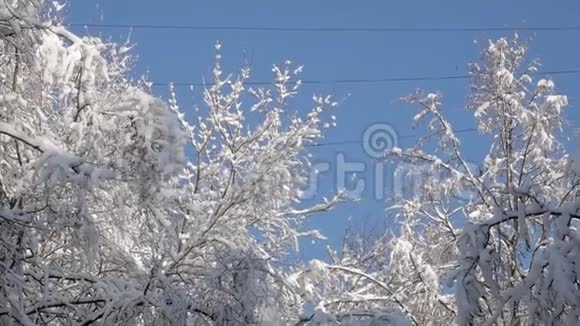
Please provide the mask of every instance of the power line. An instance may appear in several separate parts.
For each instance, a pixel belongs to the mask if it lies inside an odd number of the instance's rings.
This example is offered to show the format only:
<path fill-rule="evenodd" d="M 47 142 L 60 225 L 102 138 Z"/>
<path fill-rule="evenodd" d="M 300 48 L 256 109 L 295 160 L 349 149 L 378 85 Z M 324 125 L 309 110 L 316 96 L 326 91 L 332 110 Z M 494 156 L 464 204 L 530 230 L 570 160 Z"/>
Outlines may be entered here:
<path fill-rule="evenodd" d="M 348 140 L 342 141 L 326 142 L 313 144 L 305 145 L 305 147 L 317 147 L 334 146 L 338 145 L 355 144 L 361 144 L 363 143 L 363 139 L 358 139 L 360 140 Z M 477 128 L 467 128 L 465 129 L 460 129 L 453 132 L 457 134 L 460 133 L 474 132 L 478 130 Z M 397 139 L 404 139 L 417 138 L 417 135 L 405 135 L 401 136 L 398 136 Z"/>
<path fill-rule="evenodd" d="M 305 147 L 316 148 L 322 147 L 342 145 L 357 144 L 363 144 L 364 140 L 362 138 L 357 140 L 347 140 L 341 141 L 325 142 L 305 145 Z M 479 130 L 476 128 L 466 128 L 464 129 L 459 129 L 454 131 L 455 134 L 475 132 Z M 419 135 L 403 135 L 396 138 L 399 139 L 408 139 L 417 138 Z M 567 121 L 580 121 L 580 118 L 570 118 L 572 119 L 567 119 Z"/>
<path fill-rule="evenodd" d="M 342 84 L 368 84 L 379 83 L 400 82 L 423 81 L 463 80 L 472 78 L 470 74 L 464 74 L 462 75 L 432 76 L 400 77 L 389 77 L 373 79 L 347 79 L 325 80 L 306 80 L 300 81 L 301 84 L 306 85 Z M 216 83 L 210 82 L 169 82 L 155 81 L 151 83 L 152 87 L 161 87 L 171 85 L 178 87 L 198 87 L 211 86 Z M 539 72 L 532 74 L 536 76 L 555 75 L 563 75 L 580 74 L 580 69 L 570 69 L 568 70 L 561 70 Z M 247 81 L 243 83 L 252 86 L 271 85 L 273 81 Z M 294 84 L 299 83 L 296 81 L 289 81 L 288 84 Z"/>
<path fill-rule="evenodd" d="M 326 80 L 306 80 L 300 81 L 301 84 L 306 85 L 338 84 L 358 84 L 375 83 L 396 82 L 419 81 L 432 81 L 443 80 L 464 79 L 469 78 L 469 75 L 452 75 L 448 76 L 418 77 L 398 77 L 374 79 L 348 79 Z M 152 86 L 156 87 L 165 86 L 171 84 L 175 86 L 211 86 L 216 83 L 211 82 L 207 83 L 201 82 L 153 82 Z M 245 85 L 271 85 L 273 81 L 246 81 Z M 289 81 L 288 84 L 294 84 L 299 83 L 296 81 Z"/>
<path fill-rule="evenodd" d="M 478 27 L 289 27 L 267 26 L 237 26 L 233 25 L 229 26 L 191 25 L 161 24 L 154 24 L 100 23 L 72 23 L 68 26 L 77 27 L 83 27 L 111 29 L 130 29 L 167 30 L 211 31 L 236 31 L 259 32 L 310 32 L 339 33 L 349 32 L 358 33 L 445 33 L 468 32 L 509 32 L 513 31 L 532 32 L 549 32 L 580 31 L 580 26 L 512 26 L 500 27 L 496 26 Z"/>

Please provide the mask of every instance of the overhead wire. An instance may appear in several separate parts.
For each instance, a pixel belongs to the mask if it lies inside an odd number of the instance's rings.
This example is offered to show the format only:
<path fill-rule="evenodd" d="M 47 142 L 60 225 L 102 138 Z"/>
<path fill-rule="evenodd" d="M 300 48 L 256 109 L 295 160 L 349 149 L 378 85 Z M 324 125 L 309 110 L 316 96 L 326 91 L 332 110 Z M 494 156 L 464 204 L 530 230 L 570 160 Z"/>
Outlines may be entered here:
<path fill-rule="evenodd" d="M 358 140 L 349 140 L 341 141 L 325 142 L 305 145 L 305 147 L 321 147 L 341 145 L 354 144 L 362 144 L 364 140 L 360 139 Z M 463 129 L 459 129 L 453 132 L 458 134 L 461 133 L 474 132 L 478 130 L 477 128 L 467 128 Z M 401 135 L 403 136 L 398 136 L 397 139 L 409 139 L 416 138 L 419 136 L 415 135 Z"/>
<path fill-rule="evenodd" d="M 71 23 L 67 26 L 76 27 L 112 29 L 133 29 L 156 30 L 178 30 L 201 31 L 235 31 L 258 32 L 313 32 L 336 33 L 354 32 L 355 33 L 446 33 L 469 32 L 506 32 L 510 31 L 535 32 L 553 32 L 580 31 L 580 26 L 494 26 L 472 27 L 335 27 L 322 27 L 318 26 L 308 27 L 259 26 L 217 25 L 190 25 L 168 24 L 148 24 L 112 23 Z"/>
<path fill-rule="evenodd" d="M 188 25 L 166 24 L 141 24 L 119 23 L 71 23 L 67 26 L 75 27 L 98 28 L 156 29 L 177 30 L 197 30 L 201 31 L 218 30 L 260 31 L 287 32 L 472 32 L 495 31 L 544 31 L 549 32 L 580 31 L 580 26 L 507 26 L 499 27 L 495 26 L 487 27 L 289 27 L 267 26 L 233 26 Z M 331 84 L 361 84 L 376 83 L 424 81 L 459 80 L 471 78 L 467 73 L 462 75 L 430 76 L 402 77 L 391 77 L 372 79 L 365 78 L 355 79 L 315 80 L 306 80 L 300 81 L 301 84 L 308 85 Z M 213 82 L 181 82 L 155 81 L 150 84 L 155 87 L 171 85 L 176 86 L 213 86 Z M 580 69 L 539 72 L 534 75 L 549 75 L 580 74 Z M 246 85 L 270 85 L 272 81 L 246 81 Z M 296 84 L 296 81 L 290 82 Z"/>
<path fill-rule="evenodd" d="M 346 79 L 324 80 L 312 80 L 288 81 L 287 84 L 315 85 L 334 84 L 370 84 L 379 83 L 400 82 L 423 81 L 463 80 L 472 78 L 470 74 L 463 74 L 461 75 L 427 76 L 403 77 L 394 77 L 374 78 Z M 149 83 L 153 87 L 159 87 L 171 85 L 177 87 L 197 87 L 212 86 L 216 84 L 213 82 L 181 82 L 159 81 L 154 81 Z M 538 72 L 531 74 L 536 76 L 557 75 L 563 75 L 580 74 L 580 69 L 567 69 L 565 70 L 559 70 Z M 273 81 L 245 81 L 244 84 L 252 86 L 271 85 Z"/>
<path fill-rule="evenodd" d="M 354 144 L 363 144 L 364 140 L 362 138 L 357 140 L 350 140 L 338 141 L 324 142 L 305 145 L 305 147 L 314 148 L 333 146 L 347 145 Z M 463 129 L 459 129 L 454 131 L 455 134 L 467 133 L 474 132 L 478 131 L 478 128 L 467 128 Z M 403 135 L 396 138 L 399 139 L 415 139 L 419 137 L 418 135 Z M 572 119 L 567 119 L 567 121 L 580 121 L 580 118 L 570 118 Z"/>

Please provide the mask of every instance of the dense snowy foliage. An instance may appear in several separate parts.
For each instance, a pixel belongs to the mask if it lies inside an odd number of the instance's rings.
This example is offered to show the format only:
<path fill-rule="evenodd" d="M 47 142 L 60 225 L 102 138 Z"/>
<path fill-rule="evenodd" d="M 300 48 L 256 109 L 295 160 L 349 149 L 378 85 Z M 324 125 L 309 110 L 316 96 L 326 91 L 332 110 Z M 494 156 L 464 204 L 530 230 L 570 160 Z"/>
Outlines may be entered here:
<path fill-rule="evenodd" d="M 440 94 L 418 92 L 404 99 L 419 106 L 419 112 L 415 117 L 416 126 L 427 134 L 411 149 L 393 148 L 387 158 L 414 168 L 414 173 L 421 175 L 423 188 L 410 196 L 398 198 L 388 214 L 395 212 L 401 225 L 400 230 L 389 230 L 384 236 L 372 239 L 365 235 L 351 234 L 339 252 L 330 250 L 331 262 L 317 262 L 306 269 L 323 297 L 311 318 L 326 324 L 339 323 L 414 325 L 484 325 L 561 324 L 576 325 L 580 320 L 580 292 L 578 280 L 579 238 L 576 230 L 580 207 L 576 195 L 580 181 L 577 161 L 571 160 L 563 149 L 561 131 L 566 125 L 561 112 L 567 105 L 567 97 L 556 93 L 554 81 L 545 78 L 534 81 L 539 64 L 525 61 L 527 48 L 516 38 L 493 41 L 483 52 L 483 62 L 470 65 L 473 83 L 468 107 L 474 114 L 476 125 L 489 146 L 489 151 L 480 164 L 469 162 L 462 152 L 462 146 L 450 122 L 443 114 Z"/>
<path fill-rule="evenodd" d="M 330 209 L 338 197 L 308 208 L 300 204 L 297 190 L 304 183 L 309 162 L 302 149 L 321 135 L 322 116 L 335 105 L 329 97 L 315 97 L 313 108 L 302 117 L 287 108 L 299 84 L 290 83 L 301 70 L 287 65 L 275 67 L 272 87 L 249 89 L 243 85 L 250 72 L 244 69 L 239 76 L 225 75 L 221 70 L 219 48 L 211 86 L 204 91 L 204 103 L 193 112 L 194 122 L 188 122 L 174 99 L 167 104 L 147 93 L 147 83 L 133 83 L 126 77 L 129 61 L 124 49 L 93 37 L 78 37 L 61 26 L 29 20 L 14 13 L 8 18 L 14 28 L 1 39 L 0 74 L 0 323 L 4 325 L 60 325 L 128 325 L 284 324 L 299 320 L 305 303 L 299 284 L 289 282 L 286 260 L 301 236 L 320 236 L 300 229 L 303 220 L 314 213 Z"/>
<path fill-rule="evenodd" d="M 303 148 L 321 137 L 325 116 L 336 105 L 330 97 L 314 96 L 312 109 L 301 115 L 291 110 L 293 97 L 298 93 L 300 67 L 274 65 L 272 86 L 252 88 L 244 84 L 251 74 L 248 68 L 233 76 L 222 71 L 219 43 L 211 82 L 203 93 L 203 102 L 188 112 L 179 106 L 175 93 L 167 102 L 151 95 L 146 81 L 133 81 L 128 77 L 130 62 L 127 47 L 73 34 L 63 26 L 39 19 L 40 2 L 24 0 L 0 4 L 0 309 L 0 325 L 364 325 L 531 324 L 578 323 L 580 293 L 577 280 L 580 239 L 576 231 L 579 206 L 576 199 L 580 159 L 568 160 L 558 139 L 567 97 L 556 94 L 552 79 L 533 80 L 538 67 L 525 61 L 526 47 L 515 40 L 499 39 L 484 51 L 484 63 L 470 65 L 474 83 L 470 101 L 479 130 L 491 140 L 489 152 L 477 170 L 465 160 L 459 140 L 442 111 L 440 95 L 418 93 L 406 99 L 421 108 L 415 120 L 429 133 L 414 148 L 390 152 L 390 157 L 431 173 L 423 192 L 412 198 L 401 198 L 394 208 L 402 222 L 401 229 L 371 240 L 350 234 L 339 251 L 329 249 L 330 260 L 295 263 L 292 255 L 301 237 L 322 237 L 318 232 L 302 229 L 304 219 L 334 207 L 341 195 L 305 208 L 298 191 L 307 181 L 310 162 Z"/>
<path fill-rule="evenodd" d="M 346 284 L 326 271 L 363 275 L 359 269 L 342 266 L 331 267 L 317 260 L 303 265 L 290 264 L 301 237 L 322 237 L 318 232 L 301 228 L 305 218 L 330 209 L 341 199 L 339 195 L 309 207 L 300 202 L 299 191 L 308 179 L 310 164 L 303 147 L 321 138 L 325 115 L 337 104 L 328 96 L 313 96 L 313 108 L 301 115 L 291 110 L 291 100 L 298 92 L 300 67 L 292 67 L 290 62 L 272 68 L 274 79 L 271 86 L 251 89 L 244 85 L 251 71 L 243 69 L 238 76 L 223 73 L 219 43 L 212 79 L 203 94 L 203 102 L 185 114 L 174 95 L 166 102 L 149 94 L 147 81 L 134 82 L 128 78 L 130 60 L 125 47 L 93 37 L 79 37 L 56 23 L 38 21 L 35 12 L 17 2 L 6 9 L 7 30 L 0 42 L 0 182 L 0 325 L 248 325 L 327 324 L 332 321 L 367 324 L 387 320 L 405 324 L 405 319 L 398 309 L 377 307 L 367 310 L 330 307 L 326 301 L 341 302 Z"/>
<path fill-rule="evenodd" d="M 451 124 L 444 115 L 439 94 L 417 93 L 405 99 L 419 106 L 420 111 L 415 118 L 418 127 L 423 127 L 426 134 L 412 149 L 395 149 L 388 156 L 396 161 L 414 165 L 424 176 L 424 189 L 410 198 L 400 198 L 394 208 L 403 224 L 396 236 L 385 237 L 364 248 L 352 245 L 342 264 L 356 264 L 378 280 L 375 284 L 357 284 L 365 294 L 386 295 L 392 306 L 397 306 L 412 323 L 419 325 L 510 325 L 514 324 L 547 325 L 558 324 L 577 325 L 580 319 L 580 292 L 578 280 L 579 240 L 577 229 L 580 207 L 576 195 L 580 178 L 564 150 L 560 133 L 565 124 L 561 113 L 567 104 L 567 97 L 556 94 L 554 81 L 547 79 L 533 81 L 539 67 L 536 62 L 526 63 L 526 47 L 516 38 L 491 42 L 483 52 L 483 62 L 469 65 L 473 80 L 469 109 L 473 111 L 478 130 L 489 140 L 489 152 L 480 164 L 469 163 L 462 152 L 462 145 Z"/>

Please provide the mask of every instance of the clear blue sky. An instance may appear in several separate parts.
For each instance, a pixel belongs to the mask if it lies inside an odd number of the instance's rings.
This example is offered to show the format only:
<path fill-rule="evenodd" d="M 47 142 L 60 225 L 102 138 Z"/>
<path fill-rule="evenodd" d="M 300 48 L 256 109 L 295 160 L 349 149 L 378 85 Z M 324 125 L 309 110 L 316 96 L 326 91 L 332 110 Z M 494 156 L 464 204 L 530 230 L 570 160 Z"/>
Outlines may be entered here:
<path fill-rule="evenodd" d="M 480 49 L 488 40 L 506 35 L 500 32 L 427 33 L 423 32 L 401 33 L 203 31 L 147 30 L 135 29 L 130 40 L 137 44 L 134 52 L 138 56 L 135 68 L 136 75 L 148 72 L 149 79 L 155 81 L 200 81 L 209 76 L 214 54 L 213 44 L 218 40 L 222 43 L 227 70 L 234 71 L 249 61 L 254 65 L 253 80 L 270 80 L 272 64 L 288 59 L 305 67 L 303 78 L 307 80 L 376 79 L 391 77 L 440 76 L 467 74 L 466 63 L 478 59 Z M 580 26 L 580 2 L 576 0 L 560 1 L 367 1 L 363 2 L 347 1 L 192 1 L 99 0 L 95 1 L 70 1 L 66 21 L 70 23 L 172 24 L 177 25 L 307 27 L 439 27 Z M 360 84 L 330 84 L 304 86 L 297 104 L 298 109 L 305 108 L 312 94 L 332 94 L 342 102 L 336 113 L 338 126 L 328 131 L 325 141 L 359 140 L 366 127 L 378 122 L 385 122 L 394 126 L 400 135 L 414 134 L 411 127 L 416 108 L 400 103 L 397 99 L 419 88 L 443 92 L 445 109 L 457 129 L 474 127 L 472 115 L 464 111 L 468 81 L 464 80 Z M 523 38 L 529 40 L 531 57 L 539 57 L 545 70 L 580 69 L 580 31 L 520 33 Z M 366 191 L 360 202 L 344 204 L 331 213 L 316 217 L 309 225 L 320 228 L 329 238 L 328 243 L 333 246 L 340 244 L 349 215 L 354 223 L 389 224 L 393 219 L 384 213 L 385 201 L 373 199 L 371 191 Z M 344 153 L 348 161 L 364 162 L 369 170 L 363 176 L 369 181 L 374 161 L 363 152 L 361 144 L 352 144 L 312 149 L 315 161 L 335 162 L 336 153 Z M 580 75 L 554 76 L 558 90 L 570 97 L 571 106 L 567 114 L 571 118 L 580 118 L 577 107 L 580 103 Z M 73 28 L 77 33 L 98 35 L 115 40 L 125 40 L 129 31 L 125 29 L 81 28 Z M 483 155 L 482 146 L 475 145 L 479 137 L 475 134 L 462 134 L 466 157 L 476 160 Z M 332 193 L 335 183 L 333 174 L 325 174 L 320 178 L 320 196 Z M 322 246 L 305 243 L 302 253 L 306 258 L 323 256 Z M 413 138 L 400 139 L 400 147 L 412 145 Z M 161 97 L 166 95 L 165 89 L 155 89 Z M 570 129 L 580 125 L 577 119 L 571 123 Z M 187 96 L 186 89 L 181 89 L 182 95 Z"/>

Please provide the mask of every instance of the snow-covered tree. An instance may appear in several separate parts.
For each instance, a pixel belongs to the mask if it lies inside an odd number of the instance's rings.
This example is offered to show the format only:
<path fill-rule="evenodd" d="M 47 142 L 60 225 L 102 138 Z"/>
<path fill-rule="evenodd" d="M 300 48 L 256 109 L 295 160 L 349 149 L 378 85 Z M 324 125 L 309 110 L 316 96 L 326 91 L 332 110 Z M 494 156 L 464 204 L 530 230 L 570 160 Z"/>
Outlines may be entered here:
<path fill-rule="evenodd" d="M 0 7 L 0 249 L 0 325 L 443 325 L 448 324 L 577 323 L 579 297 L 576 264 L 580 239 L 576 236 L 578 160 L 572 165 L 558 140 L 566 98 L 557 94 L 550 78 L 532 82 L 539 65 L 525 62 L 526 47 L 517 40 L 499 39 L 484 50 L 484 63 L 471 65 L 474 84 L 470 104 L 480 131 L 490 139 L 490 151 L 477 170 L 463 156 L 460 142 L 442 111 L 440 95 L 418 93 L 407 99 L 422 108 L 416 119 L 429 133 L 413 149 L 392 151 L 389 156 L 430 173 L 424 192 L 412 198 L 400 198 L 395 208 L 403 224 L 400 230 L 371 240 L 349 235 L 340 251 L 329 249 L 330 260 L 294 264 L 292 255 L 302 236 L 321 237 L 317 231 L 302 229 L 304 219 L 333 208 L 340 195 L 308 207 L 300 201 L 299 190 L 307 180 L 310 161 L 304 146 L 321 138 L 325 115 L 336 105 L 329 96 L 314 96 L 312 108 L 302 116 L 291 109 L 300 84 L 297 78 L 302 69 L 289 63 L 273 67 L 274 80 L 270 86 L 248 88 L 249 68 L 237 74 L 223 73 L 219 43 L 211 81 L 203 92 L 203 103 L 183 111 L 172 88 L 168 102 L 151 95 L 146 79 L 131 80 L 129 46 L 105 42 L 93 36 L 79 37 L 43 14 L 42 0 L 5 1 Z"/>
<path fill-rule="evenodd" d="M 222 73 L 219 45 L 212 81 L 203 93 L 204 102 L 194 108 L 189 122 L 174 95 L 167 103 L 149 94 L 146 81 L 131 81 L 127 48 L 92 37 L 80 37 L 57 24 L 17 14 L 18 2 L 5 14 L 13 30 L 0 38 L 0 271 L 0 325 L 164 325 L 214 325 L 287 324 L 299 321 L 305 304 L 301 285 L 288 281 L 293 270 L 285 265 L 300 237 L 321 235 L 300 228 L 305 218 L 333 207 L 338 197 L 304 208 L 297 191 L 305 184 L 309 162 L 303 146 L 320 138 L 324 114 L 336 104 L 328 97 L 315 96 L 313 107 L 303 116 L 289 109 L 300 84 L 296 77 L 302 69 L 289 63 L 273 68 L 273 85 L 254 89 L 244 86 L 250 71 L 244 68 L 238 76 Z"/>
<path fill-rule="evenodd" d="M 561 132 L 564 125 L 562 111 L 567 105 L 567 98 L 556 93 L 552 79 L 532 80 L 539 67 L 536 61 L 528 62 L 525 57 L 527 49 L 516 37 L 512 39 L 500 39 L 491 43 L 483 52 L 483 62 L 469 65 L 473 81 L 468 109 L 472 111 L 479 130 L 489 141 L 489 151 L 479 166 L 469 163 L 462 150 L 460 140 L 450 122 L 444 115 L 439 94 L 416 94 L 406 99 L 421 109 L 415 119 L 418 124 L 426 127 L 427 133 L 413 149 L 393 151 L 390 155 L 400 161 L 416 165 L 428 173 L 423 192 L 411 198 L 400 199 L 396 207 L 404 221 L 400 235 L 390 242 L 392 253 L 402 255 L 387 265 L 394 280 L 399 280 L 400 299 L 413 317 L 430 316 L 420 324 L 447 324 L 453 321 L 460 325 L 473 324 L 577 324 L 580 316 L 578 304 L 580 296 L 577 279 L 578 241 L 575 219 L 579 218 L 578 203 L 574 196 L 580 180 L 569 167 L 569 159 L 563 148 Z"/>
<path fill-rule="evenodd" d="M 423 189 L 414 195 L 397 198 L 390 212 L 395 212 L 402 227 L 370 242 L 363 236 L 353 234 L 339 253 L 331 252 L 332 262 L 317 269 L 324 270 L 324 289 L 330 298 L 322 302 L 318 310 L 334 317 L 354 311 L 369 315 L 391 310 L 409 324 L 420 325 L 529 325 L 576 324 L 580 321 L 580 294 L 579 281 L 580 239 L 577 233 L 580 204 L 576 196 L 580 180 L 576 167 L 565 152 L 561 131 L 566 125 L 561 111 L 568 105 L 566 96 L 558 95 L 553 80 L 545 78 L 533 79 L 538 75 L 539 63 L 526 61 L 527 48 L 516 36 L 512 39 L 503 38 L 493 42 L 483 51 L 483 62 L 471 64 L 472 86 L 468 109 L 473 112 L 476 124 L 489 150 L 480 164 L 471 163 L 465 155 L 460 139 L 444 113 L 439 94 L 418 92 L 405 99 L 421 109 L 415 118 L 416 126 L 426 134 L 410 149 L 395 148 L 387 154 L 389 158 L 408 168 L 412 167 L 422 175 Z"/>

